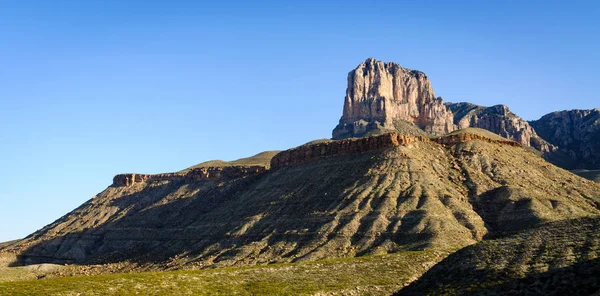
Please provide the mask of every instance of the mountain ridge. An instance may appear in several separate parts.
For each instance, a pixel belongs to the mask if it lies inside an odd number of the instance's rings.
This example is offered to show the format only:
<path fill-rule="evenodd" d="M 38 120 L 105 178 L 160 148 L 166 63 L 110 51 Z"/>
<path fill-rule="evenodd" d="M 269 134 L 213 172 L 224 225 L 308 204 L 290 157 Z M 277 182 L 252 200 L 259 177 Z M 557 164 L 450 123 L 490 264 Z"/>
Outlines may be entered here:
<path fill-rule="evenodd" d="M 435 96 L 432 85 L 426 74 L 420 71 L 407 69 L 393 62 L 386 63 L 370 57 L 349 73 L 342 117 L 332 133 L 332 139 L 339 139 L 374 135 L 396 131 L 404 134 L 430 136 L 439 136 L 455 130 L 472 127 L 485 129 L 537 150 L 549 161 L 565 169 L 600 169 L 600 109 L 559 111 L 542 116 L 539 120 L 526 121 L 514 113 L 506 106 L 501 104 L 488 107 L 466 102 L 456 103 L 443 102 L 442 98 Z"/>
<path fill-rule="evenodd" d="M 600 214 L 600 185 L 557 168 L 513 142 L 474 128 L 434 139 L 395 134 L 306 145 L 295 149 L 321 151 L 325 147 L 356 147 L 339 153 L 320 155 L 307 159 L 307 153 L 286 152 L 300 157 L 298 161 L 280 163 L 273 157 L 271 168 L 259 174 L 210 179 L 148 179 L 123 186 L 110 187 L 72 212 L 19 242 L 0 251 L 17 253 L 21 263 L 108 263 L 126 260 L 160 268 L 174 264 L 212 266 L 289 262 L 433 248 L 457 248 L 477 242 L 485 237 L 536 225 L 544 222 Z M 522 178 L 530 178 L 535 182 L 525 187 L 521 185 Z"/>

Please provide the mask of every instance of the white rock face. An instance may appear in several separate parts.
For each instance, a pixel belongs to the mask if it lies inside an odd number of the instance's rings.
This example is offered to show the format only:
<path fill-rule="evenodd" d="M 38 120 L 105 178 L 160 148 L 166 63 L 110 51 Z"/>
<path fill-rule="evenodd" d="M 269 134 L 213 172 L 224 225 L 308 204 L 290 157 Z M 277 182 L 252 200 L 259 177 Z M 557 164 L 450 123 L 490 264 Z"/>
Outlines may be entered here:
<path fill-rule="evenodd" d="M 333 138 L 336 139 L 359 136 L 374 129 L 394 130 L 398 120 L 412 123 L 429 133 L 436 135 L 441 135 L 453 131 L 456 127 L 453 122 L 453 114 L 444 104 L 441 98 L 436 98 L 429 79 L 424 73 L 414 70 L 406 69 L 394 63 L 386 63 L 369 58 L 348 74 L 348 85 L 345 98 L 343 114 L 338 125 L 333 132 Z"/>

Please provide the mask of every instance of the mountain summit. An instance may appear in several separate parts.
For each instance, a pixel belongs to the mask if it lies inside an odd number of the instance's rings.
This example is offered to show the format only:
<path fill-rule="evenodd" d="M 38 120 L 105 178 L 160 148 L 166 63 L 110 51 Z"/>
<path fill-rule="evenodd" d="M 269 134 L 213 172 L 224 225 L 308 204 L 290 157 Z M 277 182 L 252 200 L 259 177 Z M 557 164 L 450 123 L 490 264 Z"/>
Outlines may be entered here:
<path fill-rule="evenodd" d="M 456 130 L 452 113 L 444 104 L 441 98 L 436 98 L 429 78 L 422 72 L 404 68 L 393 62 L 386 63 L 370 58 L 348 73 L 348 84 L 344 103 L 343 114 L 338 125 L 333 131 L 333 138 L 338 139 L 352 137 L 359 137 L 373 132 L 403 129 L 409 124 L 413 124 L 428 133 L 436 135 L 441 135 Z"/>
<path fill-rule="evenodd" d="M 539 137 L 529 123 L 510 111 L 507 106 L 501 105 L 486 107 L 468 103 L 444 103 L 441 97 L 436 97 L 429 79 L 425 73 L 404 68 L 393 62 L 385 63 L 370 57 L 349 73 L 342 117 L 332 134 L 333 139 L 369 136 L 393 131 L 405 134 L 439 136 L 460 129 L 472 127 L 485 129 L 515 141 L 526 147 L 532 147 L 544 153 L 552 152 L 557 148 Z"/>

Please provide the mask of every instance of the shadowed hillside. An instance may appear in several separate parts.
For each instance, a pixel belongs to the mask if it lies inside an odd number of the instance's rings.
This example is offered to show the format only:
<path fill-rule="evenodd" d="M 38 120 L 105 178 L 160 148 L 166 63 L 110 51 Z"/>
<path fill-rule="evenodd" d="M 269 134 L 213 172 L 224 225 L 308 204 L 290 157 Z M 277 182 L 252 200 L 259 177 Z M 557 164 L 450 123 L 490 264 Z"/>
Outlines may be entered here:
<path fill-rule="evenodd" d="M 396 295 L 567 295 L 591 295 L 600 291 L 600 230 L 600 217 L 556 222 L 500 239 L 483 242 L 463 249 L 451 255 L 423 275 L 418 281 L 399 291 Z"/>

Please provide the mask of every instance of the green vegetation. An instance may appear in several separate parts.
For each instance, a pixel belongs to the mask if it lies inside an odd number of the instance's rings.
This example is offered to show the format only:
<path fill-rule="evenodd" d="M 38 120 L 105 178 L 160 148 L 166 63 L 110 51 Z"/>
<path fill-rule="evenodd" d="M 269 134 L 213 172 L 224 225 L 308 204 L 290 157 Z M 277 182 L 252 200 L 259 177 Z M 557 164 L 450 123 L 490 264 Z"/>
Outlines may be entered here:
<path fill-rule="evenodd" d="M 473 134 L 484 137 L 489 138 L 493 140 L 501 140 L 505 141 L 510 139 L 502 137 L 499 135 L 484 129 L 476 128 L 465 128 L 463 129 L 457 130 L 447 134 L 443 136 L 450 136 L 464 134 Z"/>
<path fill-rule="evenodd" d="M 573 170 L 572 172 L 584 178 L 600 183 L 600 170 Z"/>
<path fill-rule="evenodd" d="M 352 291 L 361 294 L 380 294 L 387 295 L 414 280 L 433 265 L 447 256 L 448 252 L 428 250 L 429 251 L 406 252 L 391 254 L 338 259 L 332 259 L 310 262 L 265 265 L 249 267 L 235 267 L 201 270 L 188 270 L 123 274 L 110 274 L 90 276 L 81 276 L 12 282 L 0 282 L 0 295 L 100 295 L 129 295 L 133 294 L 158 295 L 170 295 L 177 294 L 200 295 L 311 295 L 319 292 L 347 294 Z"/>
<path fill-rule="evenodd" d="M 16 261 L 16 255 L 12 254 L 2 254 L 0 257 L 0 282 L 4 282 L 24 280 L 29 280 L 36 279 L 40 275 L 55 271 L 58 267 L 57 265 L 45 264 L 36 265 L 20 267 L 7 267 L 12 263 Z M 5 246 L 15 242 L 15 241 L 0 244 Z"/>
<path fill-rule="evenodd" d="M 186 172 L 193 169 L 197 168 L 206 167 L 214 167 L 237 166 L 247 166 L 260 165 L 270 167 L 270 162 L 273 157 L 281 151 L 265 151 L 250 157 L 238 159 L 233 161 L 213 160 L 204 162 L 185 169 L 179 172 Z"/>
<path fill-rule="evenodd" d="M 0 267 L 0 283 L 5 282 L 36 279 L 36 274 L 34 271 L 27 269 L 23 267 Z M 2 292 L 1 287 L 0 292 Z"/>
<path fill-rule="evenodd" d="M 454 123 L 457 124 L 462 119 L 469 114 L 476 115 L 481 113 L 488 107 L 481 106 L 466 102 L 461 102 L 459 103 L 448 103 L 444 104 L 454 113 Z"/>
<path fill-rule="evenodd" d="M 417 126 L 415 124 L 400 120 L 398 120 L 394 121 L 394 127 L 398 133 L 406 135 L 421 136 L 425 137 L 429 136 L 426 132 Z"/>

